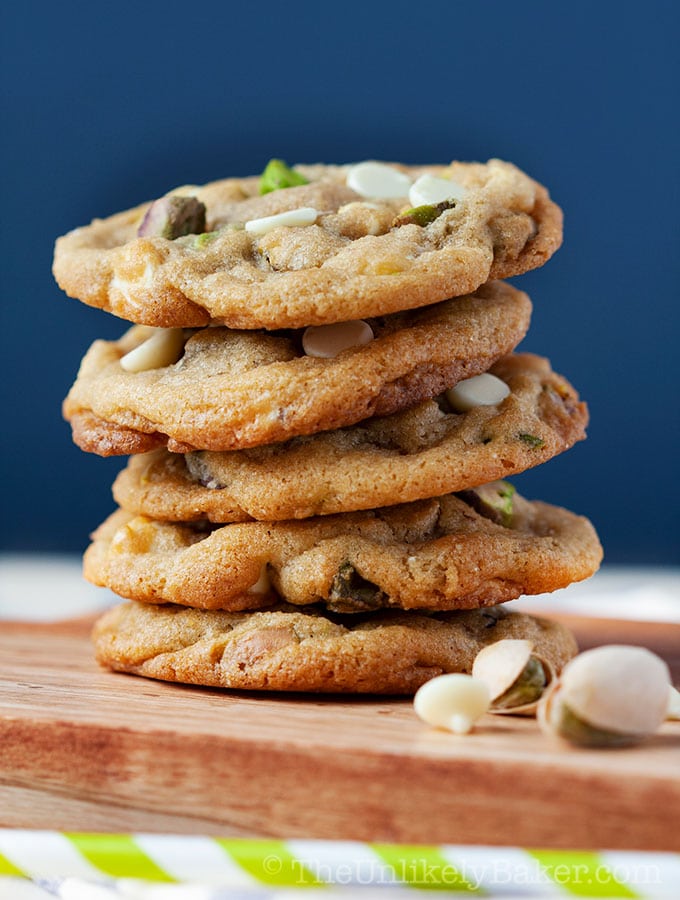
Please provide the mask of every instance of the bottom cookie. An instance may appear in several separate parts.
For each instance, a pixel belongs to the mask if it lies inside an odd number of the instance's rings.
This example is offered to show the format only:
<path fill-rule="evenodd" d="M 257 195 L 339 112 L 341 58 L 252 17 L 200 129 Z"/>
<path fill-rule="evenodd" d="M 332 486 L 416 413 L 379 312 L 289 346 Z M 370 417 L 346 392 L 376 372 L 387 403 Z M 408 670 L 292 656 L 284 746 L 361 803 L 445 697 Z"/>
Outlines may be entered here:
<path fill-rule="evenodd" d="M 444 673 L 470 672 L 477 652 L 489 644 L 509 637 L 530 640 L 537 655 L 552 665 L 557 672 L 578 651 L 573 635 L 559 623 L 507 610 L 500 606 L 486 609 L 433 613 L 388 611 L 363 615 L 333 615 L 319 609 L 280 604 L 263 611 L 234 613 L 191 609 L 169 604 L 156 607 L 129 601 L 110 610 L 96 622 L 93 637 L 98 662 L 113 669 L 166 681 L 235 689 L 348 693 L 412 694 L 427 680 Z"/>

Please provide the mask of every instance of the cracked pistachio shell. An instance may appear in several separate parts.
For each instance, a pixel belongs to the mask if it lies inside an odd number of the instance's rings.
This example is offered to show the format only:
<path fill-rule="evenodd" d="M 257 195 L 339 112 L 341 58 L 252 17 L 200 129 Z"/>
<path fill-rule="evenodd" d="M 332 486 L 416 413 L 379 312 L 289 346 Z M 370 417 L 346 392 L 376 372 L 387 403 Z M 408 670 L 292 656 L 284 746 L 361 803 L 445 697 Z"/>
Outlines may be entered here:
<path fill-rule="evenodd" d="M 542 729 L 577 744 L 591 746 L 617 746 L 636 743 L 657 730 L 668 714 L 670 680 L 668 667 L 658 656 L 641 647 L 610 645 L 586 651 L 570 661 L 539 703 L 538 718 Z"/>
<path fill-rule="evenodd" d="M 555 673 L 551 664 L 533 654 L 533 645 L 530 641 L 517 639 L 507 639 L 490 644 L 477 655 L 472 668 L 472 676 L 485 682 L 489 689 L 491 700 L 491 712 L 499 714 L 533 715 L 539 700 L 548 684 L 553 680 Z"/>

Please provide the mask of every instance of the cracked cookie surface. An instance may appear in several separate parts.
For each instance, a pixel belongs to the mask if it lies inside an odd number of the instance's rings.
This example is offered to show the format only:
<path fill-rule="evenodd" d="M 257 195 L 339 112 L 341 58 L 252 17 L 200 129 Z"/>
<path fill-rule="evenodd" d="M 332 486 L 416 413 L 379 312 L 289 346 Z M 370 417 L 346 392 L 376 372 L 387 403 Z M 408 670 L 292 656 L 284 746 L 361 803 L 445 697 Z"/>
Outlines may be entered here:
<path fill-rule="evenodd" d="M 489 370 L 511 388 L 510 396 L 497 405 L 482 406 L 457 414 L 442 397 L 387 417 L 369 419 L 348 428 L 295 438 L 287 442 L 232 452 L 200 451 L 189 455 L 172 454 L 163 449 L 132 457 L 113 485 L 114 498 L 123 509 L 159 520 L 188 521 L 204 518 L 216 522 L 301 518 L 387 506 L 460 490 L 515 474 L 546 461 L 584 438 L 588 412 L 569 382 L 552 371 L 547 360 L 530 354 L 516 354 L 502 359 Z"/>
<path fill-rule="evenodd" d="M 173 452 L 188 452 L 197 449 L 230 450 L 282 441 L 294 436 L 343 427 L 376 415 L 386 415 L 432 397 L 456 382 L 487 370 L 494 361 L 511 351 L 527 332 L 532 306 L 527 296 L 503 282 L 491 282 L 472 295 L 370 321 L 376 338 L 366 344 L 343 351 L 335 359 L 305 356 L 299 332 L 281 334 L 210 327 L 188 334 L 183 354 L 177 363 L 139 372 L 124 371 L 120 360 L 149 337 L 147 328 L 135 325 L 118 342 L 96 341 L 83 359 L 76 381 L 64 403 L 64 415 L 71 423 L 75 441 L 82 449 L 102 455 L 131 454 L 166 446 Z"/>
<path fill-rule="evenodd" d="M 322 603 L 336 612 L 360 612 L 386 607 L 439 610 L 467 609 L 498 604 L 522 595 L 549 592 L 594 574 L 603 555 L 597 536 L 588 520 L 563 509 L 540 502 L 530 502 L 515 494 L 505 525 L 472 507 L 470 500 L 452 493 L 438 498 L 369 511 L 282 522 L 246 522 L 212 527 L 204 523 L 166 523 L 118 510 L 98 528 L 84 558 L 84 576 L 96 584 L 110 588 L 120 596 L 152 604 L 168 602 L 204 609 L 240 610 L 262 608 L 280 597 L 295 605 Z"/>
<path fill-rule="evenodd" d="M 95 625 L 93 636 L 98 662 L 113 669 L 167 681 L 236 689 L 323 692 L 413 694 L 422 683 L 442 673 L 470 672 L 475 657 L 482 648 L 502 639 L 530 639 L 535 653 L 553 665 L 557 673 L 578 650 L 573 635 L 561 624 L 500 608 L 436 614 L 384 612 L 363 616 L 331 616 L 316 609 L 301 609 L 285 604 L 250 614 L 201 611 L 170 605 L 152 607 L 127 602 L 108 611 Z"/>
<path fill-rule="evenodd" d="M 562 241 L 562 214 L 545 189 L 511 164 L 492 159 L 486 163 L 453 163 L 448 166 L 392 167 L 414 179 L 426 173 L 450 179 L 463 189 L 465 196 L 426 225 L 400 224 L 399 212 L 412 204 L 404 197 L 387 200 L 363 197 L 347 186 L 348 166 L 298 166 L 310 183 L 258 195 L 259 178 L 229 179 L 177 191 L 197 198 L 206 208 L 209 239 L 191 234 L 173 239 L 136 234 L 149 208 L 148 203 L 72 231 L 57 240 L 53 270 L 59 286 L 71 296 L 138 324 L 185 327 L 220 324 L 235 328 L 293 328 L 377 316 L 430 304 L 471 292 L 489 280 L 514 276 L 545 263 Z M 302 227 L 280 226 L 259 237 L 242 228 L 245 222 L 301 208 L 313 208 L 318 214 L 313 224 Z"/>

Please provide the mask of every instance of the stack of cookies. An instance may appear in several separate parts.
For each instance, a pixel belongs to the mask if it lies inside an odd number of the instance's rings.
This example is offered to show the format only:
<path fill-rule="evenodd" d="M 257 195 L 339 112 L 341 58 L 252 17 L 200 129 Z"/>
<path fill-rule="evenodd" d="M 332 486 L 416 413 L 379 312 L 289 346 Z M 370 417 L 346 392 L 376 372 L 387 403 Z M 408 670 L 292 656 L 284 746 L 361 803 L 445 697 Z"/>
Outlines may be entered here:
<path fill-rule="evenodd" d="M 525 294 L 501 281 L 543 264 L 561 244 L 561 213 L 542 186 L 506 162 L 415 167 L 369 162 L 348 166 L 289 166 L 273 159 L 262 175 L 180 188 L 155 201 L 71 232 L 57 241 L 54 273 L 66 293 L 135 323 L 117 342 L 95 341 L 63 406 L 77 444 L 89 453 L 131 455 L 112 488 L 119 508 L 95 533 L 85 556 L 85 576 L 129 600 L 106 612 L 94 629 L 97 658 L 110 668 L 165 680 L 233 688 L 337 692 L 412 693 L 435 674 L 470 671 L 475 655 L 487 644 L 507 637 L 528 639 L 557 672 L 576 650 L 572 636 L 560 625 L 504 609 L 503 603 L 524 594 L 549 592 L 591 575 L 602 559 L 598 539 L 589 521 L 563 509 L 521 498 L 506 478 L 550 459 L 586 436 L 587 410 L 570 384 L 539 356 L 513 352 L 528 330 L 532 305 Z"/>

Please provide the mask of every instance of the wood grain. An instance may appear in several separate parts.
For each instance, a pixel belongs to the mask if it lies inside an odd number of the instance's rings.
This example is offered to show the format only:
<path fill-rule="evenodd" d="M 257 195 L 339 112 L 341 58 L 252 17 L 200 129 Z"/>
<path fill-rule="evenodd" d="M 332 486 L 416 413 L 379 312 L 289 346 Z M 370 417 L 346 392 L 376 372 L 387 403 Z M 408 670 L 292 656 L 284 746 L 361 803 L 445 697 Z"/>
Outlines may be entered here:
<path fill-rule="evenodd" d="M 542 737 L 533 720 L 486 716 L 473 735 L 458 737 L 429 729 L 416 719 L 409 700 L 242 693 L 172 685 L 104 671 L 93 661 L 88 637 L 90 620 L 50 625 L 0 623 L 0 826 L 71 830 L 180 832 L 240 836 L 306 837 L 423 843 L 470 843 L 545 847 L 680 850 L 680 723 L 668 723 L 644 746 L 614 751 L 590 751 L 567 747 Z M 664 656 L 680 681 L 680 626 L 559 617 L 574 629 L 582 647 L 608 642 L 641 643 Z"/>

